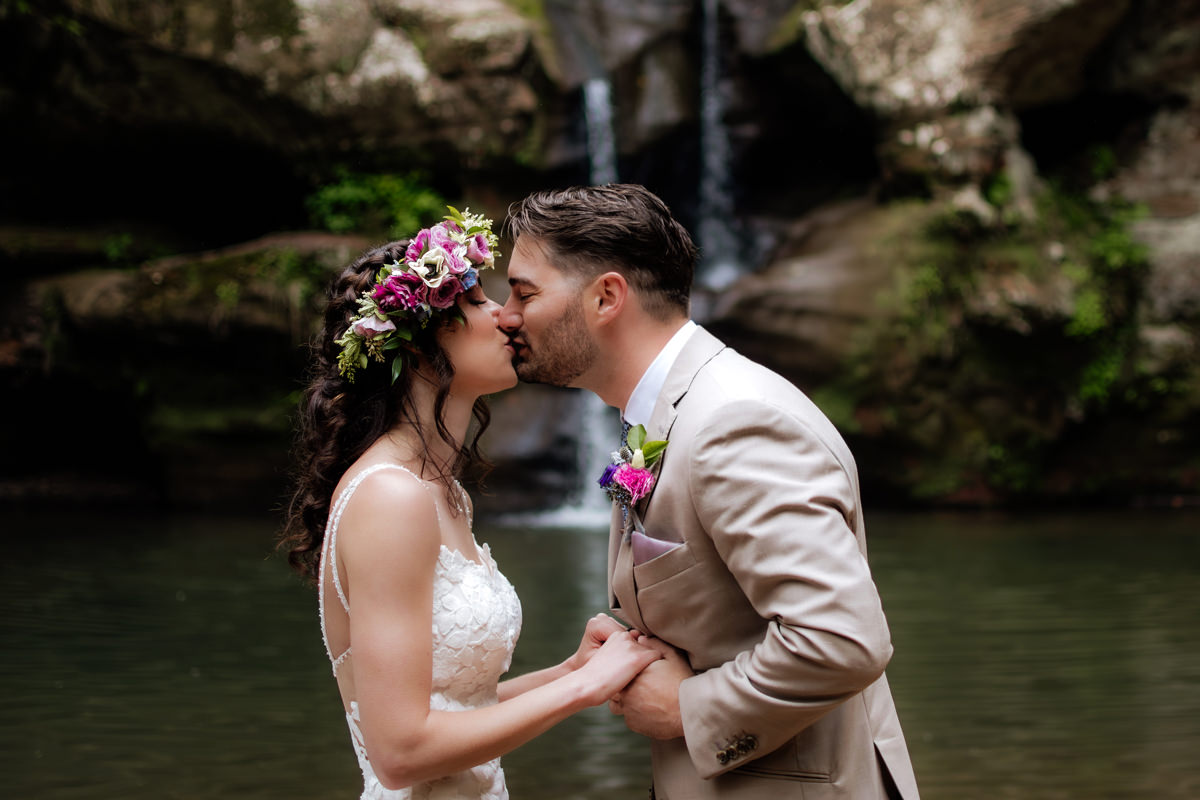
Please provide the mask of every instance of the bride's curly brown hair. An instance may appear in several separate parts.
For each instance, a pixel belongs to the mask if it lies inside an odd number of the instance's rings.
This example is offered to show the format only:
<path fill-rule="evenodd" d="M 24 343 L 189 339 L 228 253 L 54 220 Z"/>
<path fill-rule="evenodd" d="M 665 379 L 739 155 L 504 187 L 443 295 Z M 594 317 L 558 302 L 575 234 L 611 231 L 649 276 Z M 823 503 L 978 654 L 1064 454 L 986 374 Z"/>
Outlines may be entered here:
<path fill-rule="evenodd" d="M 457 498 L 451 481 L 472 466 L 488 467 L 478 448 L 478 439 L 490 422 L 490 412 L 483 398 L 477 399 L 472 410 L 477 424 L 468 442 L 457 442 L 445 427 L 443 413 L 454 371 L 453 365 L 437 340 L 438 330 L 454 321 L 445 313 L 425 328 L 414 332 L 411 347 L 398 350 L 405 366 L 394 385 L 388 365 L 374 362 L 356 372 L 354 383 L 339 374 L 337 358 L 341 348 L 335 341 L 347 330 L 358 309 L 360 295 L 371 288 L 381 267 L 403 259 L 409 240 L 398 240 L 366 252 L 331 282 L 322 331 L 313 343 L 308 385 L 299 408 L 292 464 L 294 489 L 286 513 L 278 545 L 287 551 L 290 565 L 306 578 L 315 582 L 334 488 L 348 468 L 382 435 L 402 420 L 411 421 L 422 443 L 422 464 L 438 475 L 449 496 Z M 426 436 L 429 420 L 417 420 L 412 391 L 417 366 L 422 361 L 437 382 L 432 429 L 457 453 L 452 463 L 438 463 L 431 457 Z M 452 513 L 458 502 L 450 502 Z"/>

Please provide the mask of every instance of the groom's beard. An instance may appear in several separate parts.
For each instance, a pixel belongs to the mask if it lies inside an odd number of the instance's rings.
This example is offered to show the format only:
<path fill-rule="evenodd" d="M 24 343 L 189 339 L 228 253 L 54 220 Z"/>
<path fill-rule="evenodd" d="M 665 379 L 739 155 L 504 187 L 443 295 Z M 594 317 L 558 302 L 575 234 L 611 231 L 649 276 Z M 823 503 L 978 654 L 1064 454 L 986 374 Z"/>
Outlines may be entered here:
<path fill-rule="evenodd" d="M 518 334 L 529 345 L 528 356 L 523 359 L 520 355 L 514 361 L 514 367 L 520 380 L 531 383 L 539 383 L 562 387 L 568 386 L 594 363 L 599 349 L 588 333 L 578 305 L 570 305 L 534 341 L 526 331 Z"/>

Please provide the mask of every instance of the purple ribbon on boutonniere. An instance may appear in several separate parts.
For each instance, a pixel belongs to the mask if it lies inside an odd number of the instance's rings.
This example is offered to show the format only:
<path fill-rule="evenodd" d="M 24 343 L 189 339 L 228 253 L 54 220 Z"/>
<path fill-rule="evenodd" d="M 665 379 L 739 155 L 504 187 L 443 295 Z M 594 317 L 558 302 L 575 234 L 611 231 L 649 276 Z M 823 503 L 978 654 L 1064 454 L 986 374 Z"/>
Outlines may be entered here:
<path fill-rule="evenodd" d="M 625 443 L 613 456 L 613 462 L 606 467 L 598 483 L 612 501 L 618 503 L 622 512 L 624 527 L 628 529 L 628 518 L 631 508 L 652 491 L 657 477 L 651 469 L 659 460 L 668 444 L 665 440 L 646 440 L 646 428 L 640 424 L 630 428 Z"/>

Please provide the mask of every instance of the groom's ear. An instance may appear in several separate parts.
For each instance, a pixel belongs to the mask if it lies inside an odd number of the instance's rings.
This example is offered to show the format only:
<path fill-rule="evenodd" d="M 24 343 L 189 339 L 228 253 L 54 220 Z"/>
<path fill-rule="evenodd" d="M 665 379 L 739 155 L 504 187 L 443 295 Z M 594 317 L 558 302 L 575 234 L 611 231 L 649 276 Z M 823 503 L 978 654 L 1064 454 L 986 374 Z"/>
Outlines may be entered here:
<path fill-rule="evenodd" d="M 622 311 L 629 300 L 630 288 L 624 276 L 617 272 L 612 271 L 601 274 L 594 280 L 589 300 L 590 310 L 594 311 L 598 323 L 607 324 L 614 321 L 620 317 Z"/>

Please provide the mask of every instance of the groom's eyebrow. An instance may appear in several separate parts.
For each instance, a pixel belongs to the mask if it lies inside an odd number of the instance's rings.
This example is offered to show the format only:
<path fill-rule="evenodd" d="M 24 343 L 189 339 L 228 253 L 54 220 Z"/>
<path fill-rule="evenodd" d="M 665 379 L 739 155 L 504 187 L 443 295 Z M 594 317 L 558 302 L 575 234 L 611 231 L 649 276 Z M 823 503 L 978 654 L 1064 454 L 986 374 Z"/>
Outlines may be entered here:
<path fill-rule="evenodd" d="M 536 284 L 529 279 L 517 276 L 519 277 L 509 277 L 508 282 L 510 286 L 514 287 L 519 286 L 533 289 L 537 288 Z"/>

